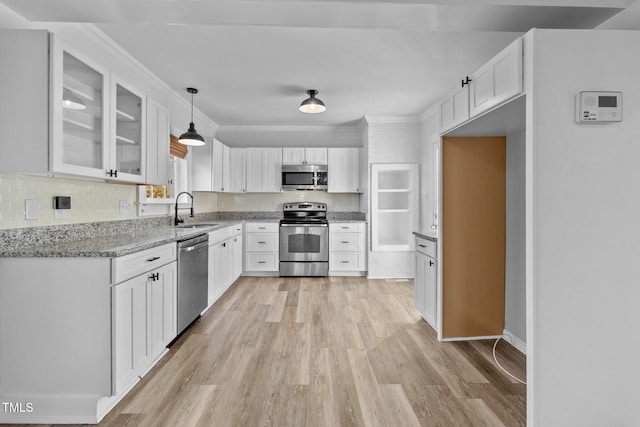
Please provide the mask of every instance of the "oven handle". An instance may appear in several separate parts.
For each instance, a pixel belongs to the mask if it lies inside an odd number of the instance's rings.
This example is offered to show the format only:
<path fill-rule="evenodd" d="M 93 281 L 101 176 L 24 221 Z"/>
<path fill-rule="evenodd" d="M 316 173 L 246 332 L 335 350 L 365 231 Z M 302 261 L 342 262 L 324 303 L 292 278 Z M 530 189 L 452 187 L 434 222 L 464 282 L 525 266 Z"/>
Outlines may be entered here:
<path fill-rule="evenodd" d="M 280 227 L 328 227 L 328 224 L 280 224 Z"/>

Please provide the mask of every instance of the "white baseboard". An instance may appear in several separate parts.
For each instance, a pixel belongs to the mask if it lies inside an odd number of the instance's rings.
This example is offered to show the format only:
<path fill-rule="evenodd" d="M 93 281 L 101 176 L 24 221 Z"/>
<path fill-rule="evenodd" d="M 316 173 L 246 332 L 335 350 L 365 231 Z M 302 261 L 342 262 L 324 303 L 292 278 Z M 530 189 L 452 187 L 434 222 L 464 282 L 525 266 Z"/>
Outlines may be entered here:
<path fill-rule="evenodd" d="M 444 342 L 463 341 L 481 340 L 494 339 L 496 339 L 501 337 L 503 336 L 497 335 L 495 336 L 486 336 L 466 337 L 444 338 L 440 341 Z"/>
<path fill-rule="evenodd" d="M 503 336 L 504 340 L 510 344 L 524 355 L 526 355 L 526 342 L 517 337 L 516 335 L 506 330 L 503 331 Z"/>

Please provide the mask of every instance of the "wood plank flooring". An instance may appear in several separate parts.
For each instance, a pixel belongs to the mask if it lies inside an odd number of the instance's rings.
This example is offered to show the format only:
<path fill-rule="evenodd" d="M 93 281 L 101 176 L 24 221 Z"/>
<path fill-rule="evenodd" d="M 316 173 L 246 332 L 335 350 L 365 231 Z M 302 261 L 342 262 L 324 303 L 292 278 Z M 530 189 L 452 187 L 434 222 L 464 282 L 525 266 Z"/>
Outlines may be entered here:
<path fill-rule="evenodd" d="M 439 343 L 435 333 L 414 310 L 412 282 L 391 282 L 361 278 L 259 278 L 241 277 L 220 300 L 177 341 L 161 361 L 99 425 L 106 426 L 472 426 L 526 426 L 526 388 L 505 375 L 495 366 L 491 353 L 493 341 Z M 498 344 L 498 359 L 517 377 L 525 378 L 525 358 L 505 342 Z"/>

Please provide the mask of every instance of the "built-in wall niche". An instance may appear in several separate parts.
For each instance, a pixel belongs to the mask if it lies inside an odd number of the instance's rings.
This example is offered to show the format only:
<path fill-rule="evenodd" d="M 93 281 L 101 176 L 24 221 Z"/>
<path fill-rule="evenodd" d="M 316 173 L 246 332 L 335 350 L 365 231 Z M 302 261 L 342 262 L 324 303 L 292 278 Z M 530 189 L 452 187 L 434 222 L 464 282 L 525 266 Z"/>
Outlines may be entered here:
<path fill-rule="evenodd" d="M 414 242 L 413 231 L 417 230 L 418 226 L 418 164 L 372 164 L 372 198 L 371 221 L 372 251 L 408 251 L 413 250 Z"/>

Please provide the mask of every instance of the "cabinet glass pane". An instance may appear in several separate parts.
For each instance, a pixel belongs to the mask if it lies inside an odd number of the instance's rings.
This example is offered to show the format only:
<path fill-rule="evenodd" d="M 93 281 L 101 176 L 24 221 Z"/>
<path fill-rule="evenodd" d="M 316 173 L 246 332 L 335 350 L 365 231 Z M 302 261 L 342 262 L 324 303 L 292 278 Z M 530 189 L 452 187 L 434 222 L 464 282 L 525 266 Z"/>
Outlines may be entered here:
<path fill-rule="evenodd" d="M 141 175 L 141 158 L 142 152 L 141 147 L 142 127 L 141 129 L 142 100 L 136 95 L 119 85 L 116 85 L 116 133 L 115 137 L 116 143 L 116 169 L 120 172 L 137 175 Z"/>
<path fill-rule="evenodd" d="M 378 189 L 382 190 L 389 189 L 408 189 L 410 176 L 408 171 L 380 171 L 378 177 Z"/>
<path fill-rule="evenodd" d="M 63 162 L 67 164 L 99 169 L 103 167 L 102 153 L 102 127 L 104 112 L 102 108 L 103 102 L 103 78 L 101 74 L 64 51 L 63 62 Z"/>

